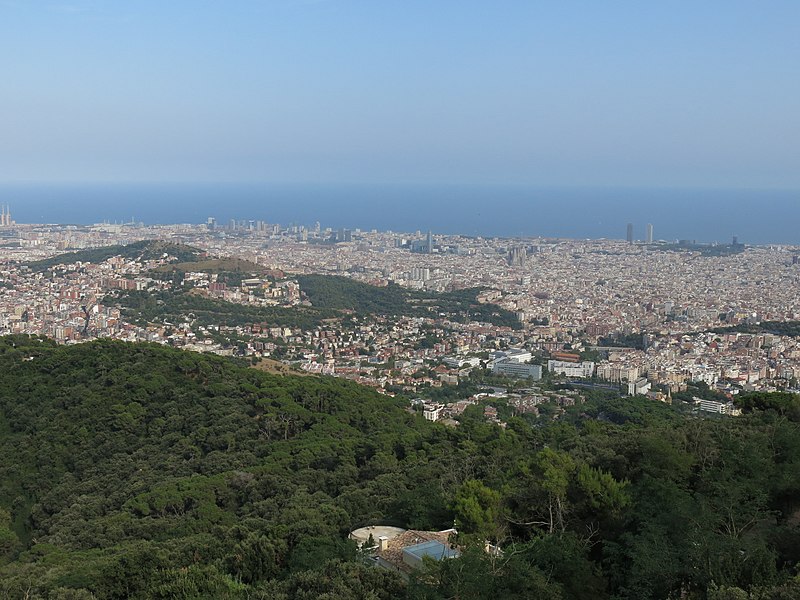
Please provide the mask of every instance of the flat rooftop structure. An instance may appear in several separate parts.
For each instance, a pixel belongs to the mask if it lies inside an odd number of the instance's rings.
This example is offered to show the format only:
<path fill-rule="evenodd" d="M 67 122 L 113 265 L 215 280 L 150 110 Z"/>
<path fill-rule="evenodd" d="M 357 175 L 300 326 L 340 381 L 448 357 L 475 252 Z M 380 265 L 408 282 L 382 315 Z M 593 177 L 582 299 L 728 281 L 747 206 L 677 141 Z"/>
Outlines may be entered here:
<path fill-rule="evenodd" d="M 451 547 L 451 536 L 457 532 L 453 529 L 441 531 L 428 531 L 408 530 L 390 540 L 378 538 L 378 548 L 374 555 L 375 562 L 380 566 L 394 570 L 406 577 L 415 569 L 421 567 L 425 555 L 435 560 L 440 560 L 456 557 L 460 555 L 457 549 Z"/>
<path fill-rule="evenodd" d="M 359 546 L 368 541 L 371 534 L 376 545 L 378 544 L 379 538 L 383 537 L 390 540 L 404 533 L 406 530 L 402 528 L 389 526 L 376 525 L 372 526 L 368 526 L 357 529 L 351 532 L 349 538 L 357 542 Z"/>

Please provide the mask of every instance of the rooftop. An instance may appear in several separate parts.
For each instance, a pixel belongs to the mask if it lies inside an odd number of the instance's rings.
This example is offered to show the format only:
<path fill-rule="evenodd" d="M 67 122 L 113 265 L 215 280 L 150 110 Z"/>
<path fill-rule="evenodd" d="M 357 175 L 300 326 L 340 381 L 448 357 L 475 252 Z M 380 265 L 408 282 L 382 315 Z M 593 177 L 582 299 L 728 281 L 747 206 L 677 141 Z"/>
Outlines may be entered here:
<path fill-rule="evenodd" d="M 432 540 L 414 545 L 403 549 L 403 552 L 410 554 L 420 559 L 427 556 L 436 560 L 440 560 L 446 558 L 453 558 L 459 556 L 459 552 L 455 549 L 448 546 L 436 540 Z"/>

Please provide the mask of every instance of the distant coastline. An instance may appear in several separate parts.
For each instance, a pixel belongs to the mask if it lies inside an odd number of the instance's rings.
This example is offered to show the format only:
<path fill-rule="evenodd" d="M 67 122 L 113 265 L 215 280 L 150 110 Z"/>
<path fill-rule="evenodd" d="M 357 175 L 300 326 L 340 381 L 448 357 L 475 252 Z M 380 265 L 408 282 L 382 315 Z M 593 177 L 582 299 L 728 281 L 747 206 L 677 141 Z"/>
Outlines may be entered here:
<path fill-rule="evenodd" d="M 209 184 L 0 184 L 0 203 L 10 205 L 14 219 L 21 223 L 70 223 L 127 222 L 133 219 L 147 224 L 200 223 L 213 216 L 220 224 L 232 218 L 311 226 L 318 220 L 324 227 L 404 231 L 431 230 L 440 234 L 479 235 L 489 237 L 544 237 L 625 239 L 627 222 L 634 225 L 634 239 L 644 239 L 646 224 L 653 223 L 655 239 L 729 243 L 734 235 L 744 244 L 800 244 L 800 191 L 572 188 L 544 188 L 513 186 L 463 185 L 347 185 L 239 184 Z"/>

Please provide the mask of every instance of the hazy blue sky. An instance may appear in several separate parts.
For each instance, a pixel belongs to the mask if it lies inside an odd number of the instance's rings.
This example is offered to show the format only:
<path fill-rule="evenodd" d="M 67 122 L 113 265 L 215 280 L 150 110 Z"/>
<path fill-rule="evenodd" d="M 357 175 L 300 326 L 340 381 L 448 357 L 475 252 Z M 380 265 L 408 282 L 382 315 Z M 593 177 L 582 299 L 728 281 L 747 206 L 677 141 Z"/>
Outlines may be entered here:
<path fill-rule="evenodd" d="M 0 181 L 100 181 L 471 182 L 564 185 L 679 186 L 800 188 L 800 0 L 690 0 L 685 1 L 381 0 L 74 0 L 70 1 L 0 0 Z"/>

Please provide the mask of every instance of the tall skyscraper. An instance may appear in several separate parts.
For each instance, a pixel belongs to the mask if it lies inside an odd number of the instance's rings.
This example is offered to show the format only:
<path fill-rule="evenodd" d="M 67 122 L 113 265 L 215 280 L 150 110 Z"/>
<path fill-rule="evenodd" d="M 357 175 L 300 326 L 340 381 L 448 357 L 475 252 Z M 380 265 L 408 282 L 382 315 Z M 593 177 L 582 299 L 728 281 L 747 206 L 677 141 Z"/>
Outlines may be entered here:
<path fill-rule="evenodd" d="M 433 252 L 433 243 L 432 232 L 429 230 L 427 238 L 427 253 L 430 254 Z"/>
<path fill-rule="evenodd" d="M 653 242 L 653 225 L 649 223 L 647 224 L 646 235 L 646 240 L 647 244 L 652 244 Z"/>
<path fill-rule="evenodd" d="M 633 224 L 628 222 L 627 227 L 627 233 L 626 238 L 627 242 L 632 244 L 633 242 Z"/>

